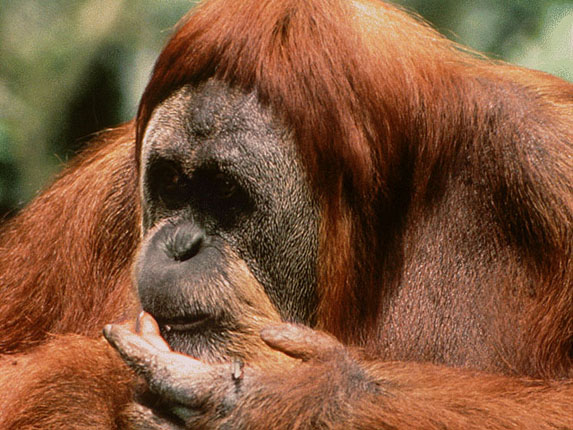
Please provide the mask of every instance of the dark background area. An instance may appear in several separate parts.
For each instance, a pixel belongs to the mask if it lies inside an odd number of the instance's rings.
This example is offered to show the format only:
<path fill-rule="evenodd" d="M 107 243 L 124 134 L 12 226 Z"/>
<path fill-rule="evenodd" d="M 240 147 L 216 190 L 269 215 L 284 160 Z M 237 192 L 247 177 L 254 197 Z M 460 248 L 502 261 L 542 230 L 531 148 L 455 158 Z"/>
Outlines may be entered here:
<path fill-rule="evenodd" d="M 0 217 L 13 214 L 43 188 L 68 159 L 81 150 L 92 133 L 128 120 L 134 116 L 139 98 L 147 81 L 153 62 L 177 21 L 194 5 L 191 0 L 0 0 Z M 402 0 L 399 4 L 421 15 L 446 36 L 495 58 L 546 71 L 573 81 L 573 2 L 568 0 Z"/>

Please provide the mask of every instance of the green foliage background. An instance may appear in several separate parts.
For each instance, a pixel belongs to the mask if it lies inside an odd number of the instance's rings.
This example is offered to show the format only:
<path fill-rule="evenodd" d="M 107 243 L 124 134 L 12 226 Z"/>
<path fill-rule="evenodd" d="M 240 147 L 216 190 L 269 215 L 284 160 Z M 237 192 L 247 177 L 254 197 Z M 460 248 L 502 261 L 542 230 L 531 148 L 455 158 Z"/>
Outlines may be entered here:
<path fill-rule="evenodd" d="M 174 25 L 195 3 L 190 0 L 0 0 L 0 215 L 14 212 L 38 192 L 74 153 L 80 150 L 91 133 L 130 119 L 136 112 L 138 99 L 148 78 L 154 60 Z M 573 0 L 404 0 L 397 3 L 420 14 L 448 37 L 492 56 L 532 68 L 543 70 L 573 81 Z"/>

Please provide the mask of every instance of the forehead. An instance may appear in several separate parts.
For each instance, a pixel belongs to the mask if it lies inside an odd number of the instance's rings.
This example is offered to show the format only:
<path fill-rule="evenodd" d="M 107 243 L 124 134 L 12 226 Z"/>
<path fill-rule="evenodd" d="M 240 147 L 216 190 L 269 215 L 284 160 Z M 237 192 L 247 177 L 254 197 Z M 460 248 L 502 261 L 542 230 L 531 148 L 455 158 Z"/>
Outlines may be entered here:
<path fill-rule="evenodd" d="M 231 88 L 217 81 L 209 81 L 201 85 L 182 87 L 156 108 L 146 130 L 142 147 L 140 184 L 144 193 L 148 184 L 148 173 L 153 166 L 166 161 L 175 165 L 189 177 L 193 177 L 195 172 L 216 171 L 229 175 L 260 203 L 264 200 L 269 205 L 280 204 L 280 199 L 270 204 L 270 196 L 284 198 L 291 195 L 300 195 L 310 190 L 304 166 L 291 132 L 268 109 L 261 105 L 255 93 L 247 93 Z"/>
<path fill-rule="evenodd" d="M 276 152 L 277 146 L 285 147 L 285 141 L 289 140 L 289 134 L 269 110 L 260 104 L 255 93 L 247 93 L 214 80 L 210 80 L 197 86 L 185 86 L 176 91 L 154 110 L 145 132 L 141 157 L 144 162 L 151 154 L 167 156 L 174 152 L 185 153 L 200 151 L 239 156 L 242 151 Z"/>

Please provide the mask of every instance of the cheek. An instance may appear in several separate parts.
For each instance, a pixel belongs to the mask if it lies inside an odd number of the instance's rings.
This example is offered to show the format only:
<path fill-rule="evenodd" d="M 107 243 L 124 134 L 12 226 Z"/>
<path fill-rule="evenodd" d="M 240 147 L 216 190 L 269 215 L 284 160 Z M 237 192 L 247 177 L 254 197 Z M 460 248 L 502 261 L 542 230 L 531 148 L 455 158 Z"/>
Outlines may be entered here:
<path fill-rule="evenodd" d="M 301 202 L 288 196 L 280 200 L 280 207 L 274 209 L 267 215 L 250 223 L 244 230 L 245 234 L 241 239 L 239 250 L 241 256 L 247 263 L 259 282 L 263 285 L 266 293 L 280 312 L 284 320 L 312 325 L 317 303 L 316 291 L 317 278 L 319 214 L 309 201 Z"/>

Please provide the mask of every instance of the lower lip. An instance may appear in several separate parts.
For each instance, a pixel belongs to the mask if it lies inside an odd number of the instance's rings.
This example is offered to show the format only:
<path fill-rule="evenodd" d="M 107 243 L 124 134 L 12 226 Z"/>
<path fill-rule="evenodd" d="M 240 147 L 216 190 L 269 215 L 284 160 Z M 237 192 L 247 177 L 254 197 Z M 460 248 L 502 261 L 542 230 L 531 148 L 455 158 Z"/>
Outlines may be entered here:
<path fill-rule="evenodd" d="M 181 332 L 196 331 L 200 328 L 205 327 L 212 320 L 207 316 L 199 317 L 195 319 L 187 321 L 178 322 L 174 322 L 166 321 L 160 323 L 160 327 L 166 332 Z"/>

